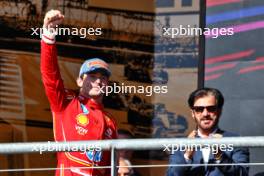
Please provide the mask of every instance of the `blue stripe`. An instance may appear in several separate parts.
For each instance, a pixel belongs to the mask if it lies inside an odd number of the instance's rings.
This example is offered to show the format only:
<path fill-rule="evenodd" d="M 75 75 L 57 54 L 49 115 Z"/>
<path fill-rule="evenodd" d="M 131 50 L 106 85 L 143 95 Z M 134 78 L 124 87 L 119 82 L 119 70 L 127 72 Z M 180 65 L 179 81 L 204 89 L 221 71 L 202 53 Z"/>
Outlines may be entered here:
<path fill-rule="evenodd" d="M 259 7 L 253 8 L 252 8 L 241 10 L 224 13 L 222 13 L 215 15 L 207 16 L 206 19 L 206 25 L 215 23 L 220 22 L 231 20 L 242 18 L 254 16 L 264 14 L 264 6 Z"/>
<path fill-rule="evenodd" d="M 85 107 L 86 106 L 81 103 L 81 107 L 84 114 L 88 114 L 89 112 L 89 110 Z"/>

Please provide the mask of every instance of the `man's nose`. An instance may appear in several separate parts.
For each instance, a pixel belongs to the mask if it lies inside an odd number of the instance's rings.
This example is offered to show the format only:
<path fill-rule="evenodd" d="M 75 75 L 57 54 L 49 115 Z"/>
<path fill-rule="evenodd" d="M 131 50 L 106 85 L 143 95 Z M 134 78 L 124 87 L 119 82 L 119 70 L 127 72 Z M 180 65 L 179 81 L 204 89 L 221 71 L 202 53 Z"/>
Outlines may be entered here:
<path fill-rule="evenodd" d="M 202 116 L 207 116 L 208 115 L 208 111 L 207 108 L 204 108 L 202 114 L 204 115 Z"/>
<path fill-rule="evenodd" d="M 96 83 L 100 84 L 101 82 L 101 78 L 99 77 L 98 76 L 95 80 Z"/>

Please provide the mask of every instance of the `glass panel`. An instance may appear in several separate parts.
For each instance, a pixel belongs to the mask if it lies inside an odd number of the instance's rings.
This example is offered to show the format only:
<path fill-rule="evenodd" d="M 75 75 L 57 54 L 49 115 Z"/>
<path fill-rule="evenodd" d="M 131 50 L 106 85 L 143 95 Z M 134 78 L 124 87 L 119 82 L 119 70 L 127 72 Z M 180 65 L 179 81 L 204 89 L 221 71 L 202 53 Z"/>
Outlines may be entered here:
<path fill-rule="evenodd" d="M 264 34 L 259 22 L 263 19 L 264 15 L 263 11 L 261 10 L 264 6 L 264 2 L 256 0 L 248 1 L 215 1 L 207 0 L 206 17 L 206 27 L 216 31 L 214 37 L 211 35 L 206 37 L 205 49 L 206 53 L 205 66 L 205 86 L 215 87 L 221 90 L 225 97 L 225 104 L 220 123 L 220 126 L 224 129 L 245 136 L 263 136 L 263 130 L 262 125 L 263 121 L 263 112 L 262 108 L 264 95 L 262 90 L 264 86 L 262 79 L 264 75 L 263 70 L 263 44 Z M 255 149 L 250 149 L 250 162 L 254 162 L 258 161 L 263 162 L 264 154 Z M 250 166 L 250 176 L 263 171 L 263 166 Z M 229 30 L 230 34 L 217 32 L 221 28 Z"/>
<path fill-rule="evenodd" d="M 184 7 L 188 6 L 192 6 L 192 0 L 182 0 L 182 6 Z"/>
<path fill-rule="evenodd" d="M 156 6 L 159 7 L 174 7 L 174 0 L 157 0 L 156 2 Z"/>

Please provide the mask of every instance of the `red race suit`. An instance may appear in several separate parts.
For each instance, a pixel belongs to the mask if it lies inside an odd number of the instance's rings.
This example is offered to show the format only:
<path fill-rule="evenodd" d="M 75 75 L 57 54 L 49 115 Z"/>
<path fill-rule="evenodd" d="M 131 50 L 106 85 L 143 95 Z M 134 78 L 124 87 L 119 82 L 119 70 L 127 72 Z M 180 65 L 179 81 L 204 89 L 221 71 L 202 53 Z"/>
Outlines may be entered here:
<path fill-rule="evenodd" d="M 82 96 L 69 96 L 64 87 L 63 81 L 60 74 L 57 57 L 57 50 L 55 44 L 48 44 L 42 40 L 41 43 L 41 69 L 42 79 L 45 89 L 46 94 L 50 103 L 53 117 L 53 128 L 55 141 L 75 141 L 92 140 L 115 139 L 117 138 L 117 129 L 114 120 L 109 114 L 104 111 L 102 104 L 98 104 L 93 101 L 92 100 Z M 101 151 L 98 147 L 93 150 L 77 152 L 58 152 L 57 154 L 58 164 L 56 174 L 56 176 L 78 176 L 82 175 L 89 176 L 104 176 L 110 175 L 110 169 L 98 169 L 86 168 L 93 166 L 110 166 L 110 151 Z M 87 148 L 94 147 L 92 146 L 87 146 Z"/>

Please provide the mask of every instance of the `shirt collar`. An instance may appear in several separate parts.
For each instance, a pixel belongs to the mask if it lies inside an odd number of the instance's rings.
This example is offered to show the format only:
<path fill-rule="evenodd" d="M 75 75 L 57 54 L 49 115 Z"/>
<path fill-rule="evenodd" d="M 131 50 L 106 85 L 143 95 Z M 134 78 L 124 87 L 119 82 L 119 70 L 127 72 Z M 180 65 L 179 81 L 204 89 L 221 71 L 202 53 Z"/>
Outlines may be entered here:
<path fill-rule="evenodd" d="M 209 134 L 209 138 L 210 137 L 217 132 L 219 128 L 217 127 Z M 198 130 L 198 134 L 197 135 L 202 138 L 206 138 L 208 136 L 204 136 L 203 133 L 202 135 L 199 129 Z"/>
<path fill-rule="evenodd" d="M 89 98 L 87 98 L 81 95 L 79 95 L 79 100 L 82 104 L 86 105 L 91 108 L 94 109 L 98 109 L 102 110 L 104 107 L 102 103 L 98 103 L 95 101 Z"/>

